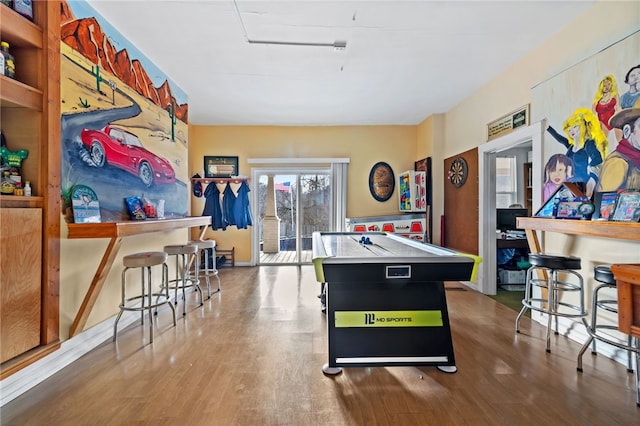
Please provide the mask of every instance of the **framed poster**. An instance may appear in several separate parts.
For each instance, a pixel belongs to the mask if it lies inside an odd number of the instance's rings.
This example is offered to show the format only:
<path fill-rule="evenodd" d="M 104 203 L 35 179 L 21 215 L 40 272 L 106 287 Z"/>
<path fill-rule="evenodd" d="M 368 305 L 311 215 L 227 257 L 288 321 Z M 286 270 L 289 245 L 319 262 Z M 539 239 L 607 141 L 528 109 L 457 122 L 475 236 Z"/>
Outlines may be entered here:
<path fill-rule="evenodd" d="M 640 192 L 632 191 L 625 191 L 618 194 L 613 212 L 609 219 L 609 220 L 613 221 L 636 222 L 640 221 Z"/>
<path fill-rule="evenodd" d="M 238 176 L 238 156 L 204 156 L 204 170 L 205 178 L 227 177 Z"/>
<path fill-rule="evenodd" d="M 595 208 L 594 213 L 592 217 L 593 220 L 609 220 L 610 216 L 614 209 L 616 198 L 617 200 L 617 192 L 594 192 L 594 202 Z"/>

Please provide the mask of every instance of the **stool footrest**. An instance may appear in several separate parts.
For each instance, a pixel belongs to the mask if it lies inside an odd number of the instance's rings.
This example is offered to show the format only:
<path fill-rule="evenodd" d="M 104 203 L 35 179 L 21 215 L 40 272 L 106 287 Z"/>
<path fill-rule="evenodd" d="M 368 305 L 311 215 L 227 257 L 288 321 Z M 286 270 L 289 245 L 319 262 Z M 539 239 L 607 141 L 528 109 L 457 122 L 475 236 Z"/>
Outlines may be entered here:
<path fill-rule="evenodd" d="M 141 303 L 148 300 L 148 295 L 144 295 L 132 297 L 125 300 L 125 304 L 119 304 L 119 308 L 123 310 L 132 311 L 141 311 L 156 308 L 165 304 L 170 303 L 170 299 L 163 293 L 153 293 L 151 298 L 156 298 L 156 301 L 150 305 Z M 129 302 L 136 302 L 136 301 L 140 302 L 132 306 Z"/>

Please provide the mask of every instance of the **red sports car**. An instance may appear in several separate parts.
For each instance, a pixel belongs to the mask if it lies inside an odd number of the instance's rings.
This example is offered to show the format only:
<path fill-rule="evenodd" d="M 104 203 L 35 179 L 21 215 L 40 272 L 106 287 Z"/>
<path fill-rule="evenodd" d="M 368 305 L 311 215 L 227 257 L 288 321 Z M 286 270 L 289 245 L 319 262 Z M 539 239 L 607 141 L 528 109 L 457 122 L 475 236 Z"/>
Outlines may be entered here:
<path fill-rule="evenodd" d="M 97 167 L 102 167 L 107 164 L 117 167 L 139 177 L 145 186 L 149 187 L 155 184 L 169 184 L 175 182 L 175 173 L 169 161 L 146 150 L 137 136 L 125 130 L 107 125 L 101 130 L 83 129 L 81 133 L 81 140 L 89 151 L 91 158 Z"/>

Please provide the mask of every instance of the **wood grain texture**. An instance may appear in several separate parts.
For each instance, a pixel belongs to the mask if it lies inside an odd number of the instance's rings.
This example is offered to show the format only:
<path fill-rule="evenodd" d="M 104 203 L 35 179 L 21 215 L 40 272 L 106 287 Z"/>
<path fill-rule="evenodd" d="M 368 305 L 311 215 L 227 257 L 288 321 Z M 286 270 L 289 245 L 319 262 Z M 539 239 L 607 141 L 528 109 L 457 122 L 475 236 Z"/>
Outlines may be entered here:
<path fill-rule="evenodd" d="M 0 239 L 1 243 L 0 272 L 0 362 L 4 362 L 39 345 L 40 343 L 41 309 L 41 255 L 42 233 L 42 209 L 28 208 L 1 208 L 0 213 Z"/>
<path fill-rule="evenodd" d="M 433 367 L 345 368 L 340 376 L 325 377 L 320 369 L 327 360 L 326 318 L 320 311 L 318 287 L 312 265 L 221 268 L 222 291 L 197 309 L 195 303 L 175 328 L 167 315 L 159 314 L 154 344 L 148 344 L 148 333 L 137 321 L 119 334 L 117 345 L 110 340 L 31 390 L 2 407 L 2 425 L 162 424 L 167 425 L 473 425 L 637 425 L 640 414 L 636 405 L 632 374 L 626 372 L 626 367 L 602 356 L 584 356 L 584 373 L 576 372 L 576 357 L 581 345 L 562 336 L 553 336 L 554 352 L 545 354 L 544 326 L 523 318 L 520 335 L 513 332 L 516 312 L 458 283 L 448 283 L 447 295 L 458 373 L 446 374 Z"/>
<path fill-rule="evenodd" d="M 442 246 L 467 253 L 478 255 L 479 209 L 478 160 L 478 149 L 474 148 L 444 160 L 444 197 L 445 227 Z M 460 187 L 456 187 L 449 181 L 448 172 L 452 162 L 459 157 L 465 158 L 468 169 L 467 181 Z"/>
<path fill-rule="evenodd" d="M 634 336 L 640 339 L 640 264 L 615 264 L 610 267 L 617 281 L 618 301 L 618 328 L 623 332 Z"/>
<path fill-rule="evenodd" d="M 146 233 L 168 231 L 176 229 L 209 225 L 211 222 L 211 216 L 199 216 L 195 217 L 186 217 L 166 219 L 133 221 L 93 223 L 68 224 L 68 239 L 87 238 L 109 238 L 122 237 Z"/>
<path fill-rule="evenodd" d="M 626 222 L 591 221 L 571 220 L 529 217 L 519 217 L 517 220 L 517 226 L 522 229 L 543 231 L 577 235 L 589 236 L 640 241 L 640 223 Z"/>

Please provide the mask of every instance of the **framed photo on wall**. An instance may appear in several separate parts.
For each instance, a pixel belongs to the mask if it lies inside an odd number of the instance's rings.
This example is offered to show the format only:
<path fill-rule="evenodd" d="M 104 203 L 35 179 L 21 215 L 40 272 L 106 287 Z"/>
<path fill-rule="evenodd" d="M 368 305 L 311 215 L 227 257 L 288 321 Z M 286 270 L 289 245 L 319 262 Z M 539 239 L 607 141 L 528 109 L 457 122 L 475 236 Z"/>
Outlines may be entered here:
<path fill-rule="evenodd" d="M 605 221 L 609 219 L 614 209 L 616 198 L 617 200 L 617 192 L 594 192 L 594 202 L 595 208 L 594 213 L 592 217 L 593 220 L 601 220 Z"/>
<path fill-rule="evenodd" d="M 640 221 L 640 192 L 634 191 L 623 191 L 618 194 L 613 212 L 609 220 L 613 221 L 634 222 Z"/>
<path fill-rule="evenodd" d="M 205 178 L 227 177 L 238 176 L 238 156 L 204 156 L 204 170 Z"/>

